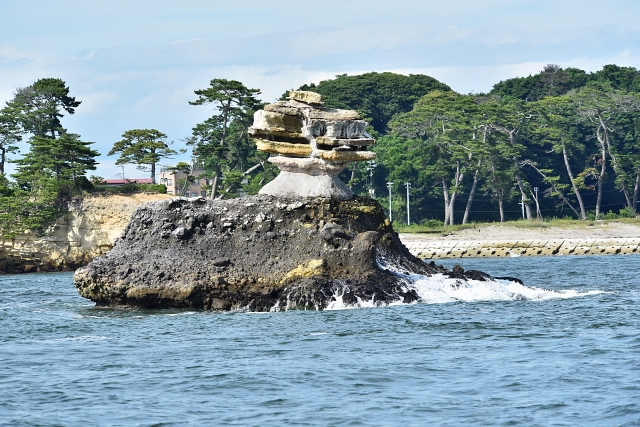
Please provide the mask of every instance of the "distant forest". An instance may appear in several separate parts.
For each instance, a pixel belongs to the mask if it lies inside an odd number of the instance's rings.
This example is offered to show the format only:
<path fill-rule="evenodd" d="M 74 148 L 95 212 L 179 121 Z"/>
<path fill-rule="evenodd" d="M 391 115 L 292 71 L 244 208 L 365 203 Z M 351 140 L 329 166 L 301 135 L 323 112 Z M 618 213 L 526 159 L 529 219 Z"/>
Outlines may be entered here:
<path fill-rule="evenodd" d="M 375 150 L 379 156 L 374 165 L 361 164 L 341 176 L 358 194 L 371 194 L 388 201 L 388 182 L 392 183 L 395 217 L 402 221 L 406 212 L 405 183 L 411 183 L 411 213 L 416 222 L 437 218 L 449 224 L 473 221 L 495 221 L 542 217 L 600 218 L 609 215 L 634 216 L 637 211 L 640 186 L 640 72 L 634 68 L 608 65 L 596 73 L 549 64 L 538 74 L 498 82 L 489 93 L 463 95 L 454 92 L 446 85 L 424 75 L 403 76 L 390 73 L 371 73 L 355 76 L 342 75 L 318 84 L 303 85 L 300 89 L 321 93 L 326 106 L 357 109 L 368 119 L 378 140 Z"/>

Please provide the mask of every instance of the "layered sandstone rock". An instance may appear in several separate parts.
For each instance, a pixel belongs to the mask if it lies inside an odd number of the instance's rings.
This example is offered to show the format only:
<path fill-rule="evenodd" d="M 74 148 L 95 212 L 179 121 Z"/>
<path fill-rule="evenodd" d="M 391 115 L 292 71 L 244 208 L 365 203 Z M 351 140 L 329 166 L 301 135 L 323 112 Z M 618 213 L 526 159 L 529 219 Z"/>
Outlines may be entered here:
<path fill-rule="evenodd" d="M 268 160 L 278 166 L 281 172 L 275 180 L 263 187 L 260 194 L 288 197 L 326 197 L 338 200 L 349 200 L 354 196 L 351 190 L 336 176 L 351 162 L 374 160 L 376 155 L 367 148 L 376 142 L 366 131 L 367 124 L 356 111 L 323 108 L 320 94 L 303 91 L 291 91 L 288 101 L 281 101 L 266 105 L 264 109 L 255 113 L 253 126 L 248 131 L 255 141 L 258 149 L 273 154 Z"/>

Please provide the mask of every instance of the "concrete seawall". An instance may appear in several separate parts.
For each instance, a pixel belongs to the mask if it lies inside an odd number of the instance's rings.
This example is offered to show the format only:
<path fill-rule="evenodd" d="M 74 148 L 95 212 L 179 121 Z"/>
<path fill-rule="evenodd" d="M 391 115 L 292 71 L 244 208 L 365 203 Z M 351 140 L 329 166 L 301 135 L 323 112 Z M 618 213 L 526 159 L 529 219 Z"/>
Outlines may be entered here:
<path fill-rule="evenodd" d="M 571 255 L 599 255 L 622 254 L 634 254 L 640 252 L 640 238 L 618 238 L 616 239 L 574 239 L 540 240 L 496 241 L 484 241 L 480 240 L 468 241 L 439 241 L 405 242 L 405 245 L 411 253 L 421 259 L 463 258 L 480 257 L 536 256 Z"/>

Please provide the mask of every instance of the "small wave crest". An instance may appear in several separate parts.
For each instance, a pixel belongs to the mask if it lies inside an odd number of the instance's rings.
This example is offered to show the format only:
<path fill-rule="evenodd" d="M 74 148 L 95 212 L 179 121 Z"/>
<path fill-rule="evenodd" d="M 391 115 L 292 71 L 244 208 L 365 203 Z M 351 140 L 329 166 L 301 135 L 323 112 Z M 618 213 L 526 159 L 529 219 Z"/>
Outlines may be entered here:
<path fill-rule="evenodd" d="M 374 298 L 369 300 L 363 299 L 359 296 L 355 296 L 356 302 L 348 304 L 344 300 L 344 296 L 349 290 L 349 286 L 345 286 L 341 287 L 337 287 L 333 289 L 333 294 L 331 300 L 325 309 L 326 310 L 339 310 L 363 308 L 369 308 L 381 306 L 381 302 L 376 302 Z M 401 299 L 390 303 L 384 303 L 385 306 L 399 305 L 403 304 Z"/>
<path fill-rule="evenodd" d="M 527 300 L 538 301 L 554 299 L 563 299 L 593 295 L 605 293 L 599 290 L 585 291 L 579 291 L 574 289 L 562 290 L 551 290 L 523 285 L 515 281 L 501 279 L 485 280 L 487 281 L 454 279 L 442 274 L 435 274 L 431 276 L 416 275 L 400 276 L 399 279 L 405 282 L 404 291 L 414 290 L 419 297 L 419 301 L 408 304 L 422 303 L 431 304 L 457 302 L 513 301 L 523 301 Z M 381 304 L 373 299 L 365 300 L 356 296 L 357 303 L 345 304 L 343 297 L 347 291 L 346 287 L 338 289 L 334 289 L 334 294 L 331 302 L 327 305 L 326 310 L 339 310 L 376 307 L 382 305 L 388 306 L 404 304 L 401 298 L 393 302 Z"/>
<path fill-rule="evenodd" d="M 578 291 L 573 289 L 565 290 L 550 290 L 537 287 L 530 287 L 514 281 L 498 279 L 483 281 L 453 279 L 441 274 L 437 274 L 430 277 L 415 275 L 408 277 L 407 288 L 415 290 L 423 303 L 471 302 L 496 301 L 541 300 L 571 298 L 599 294 L 603 291 Z"/>
<path fill-rule="evenodd" d="M 104 341 L 110 338 L 103 336 L 85 335 L 87 336 L 76 336 L 60 338 L 38 341 L 27 341 L 30 342 L 35 342 L 43 344 L 47 343 L 51 344 L 67 342 L 83 342 L 100 341 Z"/>
<path fill-rule="evenodd" d="M 409 304 L 422 303 L 431 304 L 457 302 L 512 301 L 523 301 L 527 300 L 538 301 L 554 299 L 563 299 L 601 294 L 605 292 L 600 290 L 580 291 L 574 289 L 562 290 L 552 290 L 531 286 L 527 286 L 519 282 L 505 279 L 494 279 L 485 281 L 469 279 L 465 280 L 452 278 L 443 274 L 436 274 L 429 276 L 414 274 L 406 275 L 402 273 L 383 259 L 379 259 L 378 263 L 380 267 L 398 276 L 399 280 L 405 283 L 404 288 L 405 292 L 415 291 L 420 300 Z M 380 306 L 382 303 L 357 297 L 357 302 L 353 304 L 345 304 L 343 297 L 347 290 L 345 286 L 341 289 L 334 289 L 333 300 L 327 305 L 326 310 L 339 310 Z M 404 304 L 399 297 L 395 302 L 382 304 L 385 305 L 399 305 Z"/>
<path fill-rule="evenodd" d="M 379 302 L 374 298 L 368 299 L 355 295 L 349 285 L 335 286 L 324 310 L 341 310 L 422 303 L 431 304 L 459 302 L 518 301 L 539 301 L 555 299 L 565 299 L 595 295 L 606 293 L 600 290 L 580 291 L 575 289 L 557 290 L 546 289 L 534 286 L 528 286 L 516 280 L 494 278 L 489 280 L 457 279 L 441 273 L 431 275 L 407 274 L 392 264 L 383 259 L 378 259 L 379 267 L 397 276 L 402 285 L 403 291 L 396 296 Z M 291 310 L 292 306 L 289 293 L 283 304 L 279 301 L 271 308 L 270 312 Z M 404 303 L 403 293 L 415 292 L 419 300 L 409 303 Z M 315 303 L 316 310 L 322 309 Z M 348 293 L 347 303 L 344 299 Z"/>
<path fill-rule="evenodd" d="M 422 303 L 474 302 L 493 301 L 510 301 L 564 299 L 605 293 L 599 290 L 585 291 L 580 291 L 572 289 L 566 290 L 550 290 L 532 286 L 527 286 L 520 282 L 506 279 L 478 280 L 468 279 L 466 280 L 451 278 L 443 274 L 435 274 L 428 276 L 413 274 L 405 276 L 399 270 L 384 259 L 378 259 L 379 266 L 399 276 L 406 284 L 406 291 L 415 290 Z"/>

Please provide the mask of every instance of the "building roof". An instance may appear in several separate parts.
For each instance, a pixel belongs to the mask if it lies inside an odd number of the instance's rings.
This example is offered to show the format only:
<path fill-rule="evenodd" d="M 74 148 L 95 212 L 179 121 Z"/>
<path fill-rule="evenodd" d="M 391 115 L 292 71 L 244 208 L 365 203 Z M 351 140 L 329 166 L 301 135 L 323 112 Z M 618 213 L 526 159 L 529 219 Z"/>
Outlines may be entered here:
<path fill-rule="evenodd" d="M 124 185 L 132 183 L 143 184 L 152 184 L 153 180 L 149 178 L 130 178 L 126 179 L 104 179 L 101 183 L 105 185 Z"/>

